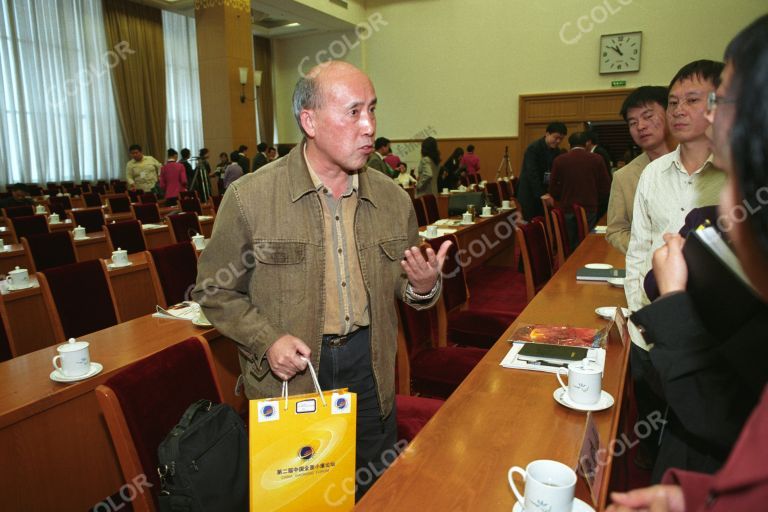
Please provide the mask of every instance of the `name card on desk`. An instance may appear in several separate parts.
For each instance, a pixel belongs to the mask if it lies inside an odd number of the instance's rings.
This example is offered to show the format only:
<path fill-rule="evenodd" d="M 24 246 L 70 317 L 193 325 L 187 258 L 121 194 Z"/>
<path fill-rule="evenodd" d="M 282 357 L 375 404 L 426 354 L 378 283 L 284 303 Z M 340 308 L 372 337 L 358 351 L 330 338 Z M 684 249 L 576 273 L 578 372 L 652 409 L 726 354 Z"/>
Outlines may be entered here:
<path fill-rule="evenodd" d="M 591 412 L 587 413 L 584 436 L 578 462 L 577 473 L 584 477 L 589 488 L 594 507 L 598 507 L 600 491 L 605 474 L 605 470 L 608 460 L 609 455 L 607 450 L 602 444 L 599 436 L 599 432 Z"/>
<path fill-rule="evenodd" d="M 627 319 L 624 315 L 621 307 L 616 307 L 616 315 L 614 319 L 614 328 L 618 331 L 619 339 L 621 340 L 622 346 L 626 345 L 627 340 L 629 336 L 627 324 Z"/>

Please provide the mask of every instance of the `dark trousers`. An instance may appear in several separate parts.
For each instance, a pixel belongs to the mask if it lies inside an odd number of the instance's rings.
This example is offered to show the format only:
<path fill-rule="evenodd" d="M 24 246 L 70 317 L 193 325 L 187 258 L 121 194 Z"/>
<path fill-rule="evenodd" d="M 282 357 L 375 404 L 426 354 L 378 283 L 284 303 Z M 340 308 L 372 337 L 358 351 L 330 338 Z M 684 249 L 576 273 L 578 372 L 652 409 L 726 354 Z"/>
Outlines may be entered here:
<path fill-rule="evenodd" d="M 656 411 L 662 416 L 666 415 L 667 404 L 664 397 L 659 374 L 653 365 L 648 352 L 633 343 L 630 350 L 630 365 L 633 381 L 635 398 L 638 412 L 638 422 L 643 420 Z M 654 429 L 648 437 L 640 440 L 640 444 L 649 456 L 654 460 L 658 453 L 661 433 L 661 429 Z"/>
<path fill-rule="evenodd" d="M 352 334 L 346 344 L 339 346 L 330 346 L 328 342 L 329 336 L 324 336 L 323 341 L 318 379 L 323 391 L 345 387 L 357 394 L 356 476 L 356 500 L 360 499 L 394 458 L 394 455 L 384 456 L 385 451 L 393 452 L 397 438 L 396 416 L 394 408 L 386 419 L 382 419 L 371 362 L 370 339 L 370 328 L 362 328 Z"/>

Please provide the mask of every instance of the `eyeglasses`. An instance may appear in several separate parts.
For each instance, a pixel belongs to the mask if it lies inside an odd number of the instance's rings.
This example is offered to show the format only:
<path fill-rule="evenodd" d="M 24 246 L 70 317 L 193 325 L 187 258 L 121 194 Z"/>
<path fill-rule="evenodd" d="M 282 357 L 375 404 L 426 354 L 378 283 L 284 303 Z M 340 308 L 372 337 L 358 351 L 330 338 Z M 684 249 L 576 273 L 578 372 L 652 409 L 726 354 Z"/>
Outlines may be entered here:
<path fill-rule="evenodd" d="M 717 96 L 715 91 L 713 91 L 708 94 L 707 101 L 707 112 L 712 113 L 718 105 L 729 104 L 735 103 L 737 101 L 731 98 L 719 97 Z"/>

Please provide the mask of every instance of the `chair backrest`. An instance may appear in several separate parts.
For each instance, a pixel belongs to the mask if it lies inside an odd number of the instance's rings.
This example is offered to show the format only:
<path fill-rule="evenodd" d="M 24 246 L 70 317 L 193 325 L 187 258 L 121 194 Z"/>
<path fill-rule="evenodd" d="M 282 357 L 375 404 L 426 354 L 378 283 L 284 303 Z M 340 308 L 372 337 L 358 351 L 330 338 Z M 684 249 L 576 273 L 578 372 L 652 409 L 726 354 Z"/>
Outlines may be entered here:
<path fill-rule="evenodd" d="M 70 197 L 66 196 L 54 196 L 52 195 L 49 199 L 49 208 L 51 213 L 57 213 L 60 217 L 63 221 L 67 216 L 67 210 L 71 210 L 72 208 Z"/>
<path fill-rule="evenodd" d="M 553 272 L 551 261 L 551 251 L 548 245 L 542 217 L 536 217 L 527 224 L 516 226 L 516 235 L 523 262 L 527 296 L 529 302 L 551 277 Z"/>
<path fill-rule="evenodd" d="M 486 185 L 486 191 L 487 201 L 496 206 L 501 206 L 502 197 L 500 192 L 501 188 L 497 182 L 488 182 Z"/>
<path fill-rule="evenodd" d="M 188 197 L 186 198 L 181 198 L 180 200 L 181 210 L 184 212 L 192 212 L 202 216 L 202 209 L 200 201 L 197 197 Z"/>
<path fill-rule="evenodd" d="M 114 295 L 103 262 L 99 260 L 86 261 L 47 269 L 37 274 L 49 311 L 57 338 L 63 340 L 74 337 L 75 338 L 113 326 L 120 322 L 120 316 L 115 306 Z"/>
<path fill-rule="evenodd" d="M 96 388 L 95 392 L 116 450 L 125 482 L 134 482 L 143 477 L 152 484 L 151 492 L 138 492 L 132 504 L 135 511 L 157 511 L 157 498 L 160 488 L 160 483 L 156 468 L 158 464 L 157 448 L 165 437 L 179 421 L 189 405 L 201 399 L 222 402 L 222 395 L 210 349 L 204 339 L 190 338 L 153 354 L 127 367 Z"/>
<path fill-rule="evenodd" d="M 36 215 L 17 217 L 10 219 L 17 240 L 30 235 L 46 233 L 50 231 L 49 230 L 46 215 L 37 214 Z"/>
<path fill-rule="evenodd" d="M 40 271 L 64 265 L 68 265 L 77 262 L 76 254 L 70 233 L 67 231 L 54 231 L 54 232 L 30 235 L 21 238 L 21 242 L 24 248 L 25 253 L 29 255 L 30 265 L 30 272 Z"/>
<path fill-rule="evenodd" d="M 72 185 L 70 186 L 65 187 L 65 191 L 74 197 L 78 197 L 82 195 L 82 187 Z"/>
<path fill-rule="evenodd" d="M 196 190 L 186 190 L 184 191 L 180 191 L 179 194 L 179 199 L 183 199 L 192 198 L 199 199 L 199 196 Z"/>
<path fill-rule="evenodd" d="M 439 220 L 440 216 L 437 199 L 434 194 L 426 194 L 420 197 L 423 202 L 426 215 L 427 223 L 431 224 Z"/>
<path fill-rule="evenodd" d="M 3 208 L 3 216 L 7 219 L 24 216 L 30 216 L 35 214 L 35 210 L 34 206 L 30 205 L 23 205 L 19 206 Z"/>
<path fill-rule="evenodd" d="M 583 241 L 586 237 L 590 230 L 588 222 L 586 209 L 578 203 L 573 203 L 573 212 L 575 216 L 576 220 L 577 230 L 577 237 L 579 242 Z"/>
<path fill-rule="evenodd" d="M 122 193 L 127 191 L 127 184 L 120 182 L 116 182 L 112 183 L 112 192 L 115 193 Z"/>
<path fill-rule="evenodd" d="M 140 202 L 143 203 L 156 203 L 158 202 L 156 194 L 152 192 L 148 192 L 140 194 Z"/>
<path fill-rule="evenodd" d="M 146 242 L 140 221 L 136 220 L 125 220 L 103 225 L 103 227 L 108 243 L 110 252 L 114 251 L 118 248 L 125 250 L 130 254 L 147 250 Z"/>
<path fill-rule="evenodd" d="M 557 249 L 558 245 L 556 242 L 555 235 L 552 222 L 551 207 L 548 201 L 542 197 L 543 216 L 543 220 L 547 238 L 550 242 L 554 257 L 554 251 Z"/>
<path fill-rule="evenodd" d="M 223 198 L 223 195 L 214 195 L 216 196 L 211 196 L 211 199 L 213 207 L 214 212 L 218 212 L 218 210 Z"/>
<path fill-rule="evenodd" d="M 195 284 L 197 277 L 197 255 L 192 243 L 188 241 L 147 250 L 147 259 L 159 304 L 163 307 L 167 307 L 188 299 L 187 294 L 191 287 Z"/>
<path fill-rule="evenodd" d="M 131 212 L 131 201 L 127 195 L 112 195 L 107 198 L 107 202 L 110 212 L 114 214 L 117 213 L 126 213 Z"/>
<path fill-rule="evenodd" d="M 203 233 L 196 213 L 190 212 L 179 213 L 166 216 L 166 220 L 170 226 L 171 237 L 173 242 L 178 243 L 191 240 L 192 236 Z"/>
<path fill-rule="evenodd" d="M 427 242 L 432 248 L 437 253 L 441 245 L 446 241 L 451 241 L 452 243 L 447 252 L 442 271 L 443 276 L 441 301 L 443 301 L 446 311 L 450 312 L 461 307 L 467 303 L 469 299 L 469 293 L 466 281 L 466 277 L 458 253 L 458 241 L 454 235 L 450 234 L 428 240 Z"/>
<path fill-rule="evenodd" d="M 85 206 L 90 207 L 100 207 L 102 203 L 98 194 L 91 192 L 83 194 L 83 198 L 84 200 Z"/>
<path fill-rule="evenodd" d="M 106 193 L 107 193 L 107 188 L 105 183 L 103 183 L 99 182 L 99 183 L 95 185 L 91 185 L 91 192 L 97 194 L 102 195 Z"/>
<path fill-rule="evenodd" d="M 105 223 L 104 213 L 101 207 L 90 208 L 86 208 L 70 211 L 72 220 L 74 224 L 84 227 L 87 233 L 101 231 Z"/>
<path fill-rule="evenodd" d="M 434 312 L 434 308 L 418 310 L 411 307 L 398 299 L 396 300 L 398 313 L 399 325 L 408 354 L 409 360 L 413 360 L 419 353 L 426 349 L 434 348 L 433 335 L 433 326 L 435 322 Z"/>
<path fill-rule="evenodd" d="M 27 190 L 30 196 L 35 197 L 44 195 L 44 192 L 42 188 L 38 185 L 27 185 Z"/>
<path fill-rule="evenodd" d="M 509 190 L 513 197 L 517 197 L 517 194 L 519 179 L 517 176 L 512 176 L 508 182 L 508 184 Z"/>
<path fill-rule="evenodd" d="M 570 245 L 568 237 L 565 216 L 563 210 L 559 208 L 552 208 L 551 210 L 552 228 L 557 246 L 556 255 L 558 268 L 564 264 L 565 260 L 570 254 Z"/>
<path fill-rule="evenodd" d="M 448 209 L 448 216 L 460 215 L 466 211 L 469 204 L 474 205 L 477 212 L 479 212 L 484 204 L 483 192 L 466 192 L 464 193 L 452 194 L 449 196 Z"/>
<path fill-rule="evenodd" d="M 422 201 L 420 197 L 416 198 L 412 198 L 412 203 L 415 211 L 417 223 L 420 226 L 424 226 L 428 225 L 426 210 Z"/>
<path fill-rule="evenodd" d="M 509 182 L 501 180 L 503 181 L 497 182 L 497 186 L 499 190 L 499 196 L 501 200 L 510 200 L 512 196 L 511 192 L 511 188 Z"/>
<path fill-rule="evenodd" d="M 140 204 L 139 203 L 130 205 L 135 218 L 145 224 L 155 224 L 161 222 L 161 218 L 159 209 L 156 203 Z"/>

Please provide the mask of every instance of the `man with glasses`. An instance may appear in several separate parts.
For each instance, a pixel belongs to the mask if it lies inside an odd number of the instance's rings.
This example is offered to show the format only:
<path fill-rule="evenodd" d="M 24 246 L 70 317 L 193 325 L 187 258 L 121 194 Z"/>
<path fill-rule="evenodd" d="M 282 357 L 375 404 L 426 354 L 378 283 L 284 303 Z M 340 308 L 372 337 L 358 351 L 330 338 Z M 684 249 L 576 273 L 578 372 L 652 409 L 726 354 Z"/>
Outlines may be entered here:
<path fill-rule="evenodd" d="M 630 239 L 626 257 L 625 291 L 629 309 L 634 313 L 649 303 L 642 284 L 651 267 L 651 259 L 654 251 L 664 245 L 663 234 L 667 232 L 676 233 L 683 225 L 687 214 L 694 208 L 718 204 L 720 192 L 725 182 L 725 173 L 713 166 L 709 139 L 706 132 L 710 125 L 707 108 L 709 94 L 715 90 L 715 84 L 723 69 L 723 63 L 700 59 L 682 67 L 670 82 L 666 118 L 671 135 L 680 143 L 675 150 L 651 162 L 644 170 L 639 181 L 635 198 Z M 655 411 L 664 412 L 666 408 L 657 373 L 651 362 L 648 352 L 650 348 L 634 324 L 630 323 L 629 328 L 633 344 L 630 355 L 632 376 L 635 383 L 637 405 L 640 416 L 645 417 Z"/>

